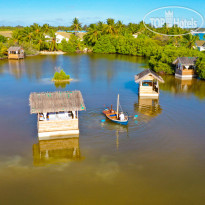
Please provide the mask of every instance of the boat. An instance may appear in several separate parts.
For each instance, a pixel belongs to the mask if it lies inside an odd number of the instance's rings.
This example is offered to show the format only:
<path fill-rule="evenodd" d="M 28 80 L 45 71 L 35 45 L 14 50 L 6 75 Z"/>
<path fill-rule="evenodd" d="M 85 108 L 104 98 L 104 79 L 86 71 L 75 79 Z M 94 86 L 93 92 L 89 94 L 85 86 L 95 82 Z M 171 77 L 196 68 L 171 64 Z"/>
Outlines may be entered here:
<path fill-rule="evenodd" d="M 119 95 L 118 93 L 117 102 L 117 111 L 116 111 L 112 109 L 112 104 L 110 109 L 108 106 L 107 108 L 103 110 L 103 114 L 110 120 L 115 123 L 121 124 L 123 125 L 127 125 L 129 120 L 128 114 L 123 112 L 122 110 L 119 114 L 119 105 L 121 108 L 119 101 Z"/>

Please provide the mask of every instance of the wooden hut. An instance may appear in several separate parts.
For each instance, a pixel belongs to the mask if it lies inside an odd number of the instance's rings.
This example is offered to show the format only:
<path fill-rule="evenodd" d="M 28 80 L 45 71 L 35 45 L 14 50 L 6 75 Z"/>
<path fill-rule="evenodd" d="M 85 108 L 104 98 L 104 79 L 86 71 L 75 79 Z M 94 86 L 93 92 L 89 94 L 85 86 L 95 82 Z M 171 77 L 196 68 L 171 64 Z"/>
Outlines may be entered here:
<path fill-rule="evenodd" d="M 179 57 L 172 63 L 176 66 L 175 71 L 175 76 L 183 79 L 192 78 L 195 76 L 195 63 L 197 59 L 197 57 Z"/>
<path fill-rule="evenodd" d="M 158 97 L 159 95 L 159 82 L 164 83 L 164 81 L 161 76 L 157 75 L 156 73 L 149 69 L 147 69 L 142 72 L 136 75 L 135 76 L 135 82 L 138 83 L 139 83 L 139 96 L 145 96 L 154 97 Z"/>
<path fill-rule="evenodd" d="M 78 134 L 79 132 L 79 126 L 78 111 L 85 110 L 85 107 L 82 95 L 80 91 L 66 91 L 62 92 L 57 92 L 35 93 L 31 93 L 29 98 L 30 104 L 30 110 L 31 114 L 36 113 L 38 117 L 37 120 L 38 132 L 38 136 L 40 139 L 45 138 L 51 136 L 59 135 Z"/>
<path fill-rule="evenodd" d="M 24 49 L 21 47 L 10 47 L 8 50 L 8 59 L 23 59 L 24 57 Z"/>
<path fill-rule="evenodd" d="M 76 136 L 78 137 L 61 138 L 53 139 L 41 140 L 40 139 L 38 143 L 33 145 L 33 161 L 35 166 L 44 166 L 48 164 L 65 163 L 69 161 L 78 160 L 82 159 L 81 158 L 79 144 L 79 138 L 77 134 Z"/>

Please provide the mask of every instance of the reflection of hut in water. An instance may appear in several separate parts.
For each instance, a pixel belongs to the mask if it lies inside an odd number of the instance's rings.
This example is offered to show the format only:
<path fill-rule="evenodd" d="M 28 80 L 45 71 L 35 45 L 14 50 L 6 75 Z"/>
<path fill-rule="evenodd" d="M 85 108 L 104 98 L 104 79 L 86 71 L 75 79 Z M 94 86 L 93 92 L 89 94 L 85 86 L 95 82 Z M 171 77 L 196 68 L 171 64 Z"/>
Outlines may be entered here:
<path fill-rule="evenodd" d="M 184 92 L 188 92 L 189 88 L 190 90 L 193 84 L 193 79 L 182 79 L 184 80 L 180 79 L 176 79 L 176 84 L 178 92 L 181 92 L 179 91 Z"/>
<path fill-rule="evenodd" d="M 80 160 L 81 158 L 79 144 L 79 136 L 70 138 L 62 138 L 46 140 L 41 140 L 36 144 L 33 145 L 33 155 L 34 165 L 37 166 L 43 166 L 47 164 L 63 163 L 74 160 Z"/>
<path fill-rule="evenodd" d="M 25 73 L 26 68 L 25 70 L 25 65 L 24 61 L 9 60 L 8 62 L 9 68 L 9 73 L 15 76 L 16 78 L 20 78 L 22 75 L 24 71 Z"/>
<path fill-rule="evenodd" d="M 29 101 L 30 101 L 30 110 L 31 114 L 36 113 L 38 114 L 38 138 L 44 138 L 50 136 L 61 135 L 74 134 L 78 134 L 79 130 L 78 111 L 85 110 L 85 107 L 81 92 L 79 91 L 66 91 L 62 92 L 58 92 L 38 93 L 31 93 Z"/>
<path fill-rule="evenodd" d="M 154 98 L 150 98 L 140 97 L 138 99 L 138 103 L 135 103 L 134 108 L 135 106 L 135 111 L 144 115 L 145 116 L 146 116 L 150 118 L 155 117 L 162 113 L 162 109 L 159 103 L 159 99 Z"/>
<path fill-rule="evenodd" d="M 135 76 L 135 82 L 138 83 L 139 83 L 139 96 L 145 96 L 154 97 L 158 97 L 159 95 L 159 82 L 164 83 L 164 81 L 161 76 L 158 75 L 154 72 L 149 69 L 147 69 L 142 72 L 136 75 Z"/>

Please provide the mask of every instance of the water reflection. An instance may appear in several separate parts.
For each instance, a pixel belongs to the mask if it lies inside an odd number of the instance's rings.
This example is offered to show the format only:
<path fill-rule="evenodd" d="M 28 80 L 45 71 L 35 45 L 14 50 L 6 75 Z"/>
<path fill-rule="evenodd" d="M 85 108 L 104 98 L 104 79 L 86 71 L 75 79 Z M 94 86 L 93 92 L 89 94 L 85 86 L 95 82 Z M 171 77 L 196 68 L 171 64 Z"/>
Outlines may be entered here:
<path fill-rule="evenodd" d="M 18 79 L 20 79 L 25 71 L 26 69 L 25 63 L 24 60 L 9 60 L 8 62 L 9 68 L 9 72 L 12 76 L 13 75 Z"/>
<path fill-rule="evenodd" d="M 164 84 L 160 84 L 160 89 L 164 91 L 170 92 L 174 94 L 180 95 L 184 95 L 188 96 L 190 95 L 194 95 L 200 99 L 204 99 L 205 97 L 205 81 L 198 79 L 194 78 L 189 80 L 180 79 L 173 77 L 175 76 L 165 75 L 167 76 L 163 76 L 163 78 L 165 81 L 165 83 Z"/>
<path fill-rule="evenodd" d="M 75 137 L 63 138 L 52 138 L 45 140 L 39 140 L 39 142 L 38 143 L 33 145 L 33 161 L 35 166 L 43 166 L 48 164 L 63 163 L 73 160 L 80 160 L 81 158 L 79 144 L 79 136 L 73 136 Z"/>
<path fill-rule="evenodd" d="M 71 83 L 69 82 L 54 82 L 55 87 L 58 89 L 59 88 L 63 88 L 61 89 L 67 88 L 65 87 Z"/>
<path fill-rule="evenodd" d="M 120 143 L 120 139 L 119 139 L 122 134 L 126 134 L 127 137 L 129 137 L 128 128 L 128 126 L 124 126 L 122 125 L 116 124 L 107 119 L 106 118 L 106 122 L 105 123 L 101 123 L 101 127 L 106 129 L 107 130 L 114 131 L 114 134 L 116 138 L 115 140 L 116 144 L 116 148 L 118 151 Z"/>
<path fill-rule="evenodd" d="M 134 104 L 134 108 L 136 112 L 142 114 L 144 117 L 146 122 L 147 121 L 148 121 L 153 118 L 157 116 L 162 113 L 162 109 L 159 103 L 159 99 L 157 98 L 153 98 L 139 97 L 138 99 L 138 103 L 136 103 Z"/>

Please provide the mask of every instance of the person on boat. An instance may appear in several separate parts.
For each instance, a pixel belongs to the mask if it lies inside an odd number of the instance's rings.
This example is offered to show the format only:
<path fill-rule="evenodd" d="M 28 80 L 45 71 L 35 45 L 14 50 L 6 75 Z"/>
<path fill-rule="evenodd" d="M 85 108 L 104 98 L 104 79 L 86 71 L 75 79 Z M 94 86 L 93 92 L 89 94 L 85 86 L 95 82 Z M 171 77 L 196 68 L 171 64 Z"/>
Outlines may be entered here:
<path fill-rule="evenodd" d="M 125 116 L 124 116 L 123 112 L 121 112 L 119 117 L 121 121 L 124 121 L 125 120 Z"/>

